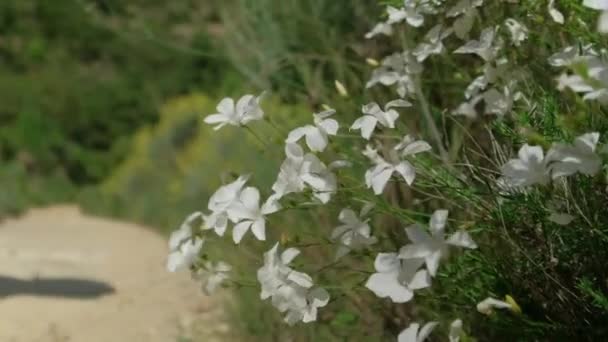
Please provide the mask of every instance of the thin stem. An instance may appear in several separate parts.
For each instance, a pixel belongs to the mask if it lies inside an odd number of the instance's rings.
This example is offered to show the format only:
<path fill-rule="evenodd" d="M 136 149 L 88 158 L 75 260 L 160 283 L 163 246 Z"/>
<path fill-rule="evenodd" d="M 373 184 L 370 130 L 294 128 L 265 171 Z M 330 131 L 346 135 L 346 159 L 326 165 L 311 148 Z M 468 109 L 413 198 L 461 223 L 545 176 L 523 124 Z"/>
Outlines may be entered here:
<path fill-rule="evenodd" d="M 449 164 L 449 155 L 444 147 L 442 142 L 441 135 L 438 128 L 433 119 L 428 102 L 422 90 L 419 77 L 415 77 L 414 84 L 415 92 L 425 119 L 430 129 L 431 136 L 435 142 L 439 151 L 439 154 L 443 162 L 447 165 Z"/>
<path fill-rule="evenodd" d="M 258 134 L 253 131 L 253 129 L 248 126 L 245 125 L 246 130 L 260 142 L 264 147 L 268 147 L 268 143 L 261 138 Z"/>

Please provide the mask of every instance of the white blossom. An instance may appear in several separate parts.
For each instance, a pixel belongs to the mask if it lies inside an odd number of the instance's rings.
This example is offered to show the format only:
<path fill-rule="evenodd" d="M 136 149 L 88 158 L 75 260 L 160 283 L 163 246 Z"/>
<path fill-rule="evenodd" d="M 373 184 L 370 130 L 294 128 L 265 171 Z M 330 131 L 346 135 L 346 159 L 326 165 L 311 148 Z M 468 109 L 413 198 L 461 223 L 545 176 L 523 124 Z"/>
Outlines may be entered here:
<path fill-rule="evenodd" d="M 336 252 L 336 259 L 341 258 L 352 250 L 359 250 L 369 246 L 377 242 L 377 239 L 371 235 L 371 229 L 369 225 L 369 219 L 362 219 L 367 213 L 370 208 L 369 205 L 363 207 L 358 216 L 352 209 L 348 208 L 341 210 L 338 219 L 342 224 L 334 229 L 331 235 L 332 240 L 338 240 L 340 244 Z"/>
<path fill-rule="evenodd" d="M 508 303 L 494 298 L 489 297 L 478 303 L 476 307 L 478 312 L 483 313 L 481 314 L 489 315 L 493 313 L 494 309 L 512 309 L 512 305 Z"/>
<path fill-rule="evenodd" d="M 352 125 L 350 129 L 360 130 L 363 138 L 369 140 L 373 132 L 378 124 L 387 128 L 395 128 L 395 122 L 399 116 L 399 114 L 393 107 L 407 107 L 412 105 L 404 100 L 395 100 L 386 104 L 386 105 L 383 111 L 377 103 L 372 102 L 363 106 L 362 109 L 363 116 L 357 119 Z"/>
<path fill-rule="evenodd" d="M 434 321 L 426 323 L 420 330 L 420 323 L 411 323 L 409 327 L 402 331 L 398 336 L 398 342 L 422 342 L 428 338 L 428 337 L 439 323 Z"/>
<path fill-rule="evenodd" d="M 370 80 L 366 83 L 366 87 L 369 88 L 374 86 L 379 83 L 388 86 L 397 85 L 397 92 L 402 99 L 407 95 L 414 93 L 413 75 L 421 73 L 423 69 L 422 65 L 418 61 L 416 57 L 409 50 L 404 50 L 403 52 L 391 54 L 383 59 L 381 65 L 373 71 Z"/>
<path fill-rule="evenodd" d="M 260 208 L 260 195 L 259 190 L 253 187 L 247 187 L 240 193 L 239 200 L 231 205 L 228 209 L 228 214 L 231 220 L 236 223 L 233 229 L 233 239 L 235 243 L 239 243 L 246 232 L 251 229 L 252 232 L 258 240 L 265 240 L 265 234 L 266 216 L 278 211 L 281 207 L 278 201 L 278 195 L 271 195 L 264 204 Z"/>
<path fill-rule="evenodd" d="M 230 272 L 232 271 L 232 267 L 228 264 L 222 261 L 214 263 L 210 261 L 206 261 L 201 268 L 197 270 L 193 275 L 193 278 L 201 282 L 203 291 L 206 295 L 210 295 L 214 293 L 224 281 L 230 278 Z"/>
<path fill-rule="evenodd" d="M 175 272 L 181 269 L 190 268 L 188 267 L 192 266 L 197 259 L 202 248 L 204 240 L 198 237 L 193 238 L 189 239 L 179 245 L 179 247 L 171 251 L 168 257 L 167 265 L 167 269 L 171 272 Z"/>
<path fill-rule="evenodd" d="M 377 296 L 381 298 L 390 298 L 393 303 L 404 303 L 409 301 L 413 298 L 415 290 L 430 287 L 431 281 L 428 271 L 420 268 L 425 261 L 422 259 L 416 259 L 404 260 L 400 259 L 397 253 L 379 253 L 376 258 L 374 264 L 376 273 L 372 274 L 365 285 L 369 289 Z"/>
<path fill-rule="evenodd" d="M 339 128 L 339 125 L 337 121 L 328 117 L 335 115 L 335 110 L 331 109 L 323 112 L 313 114 L 314 125 L 308 125 L 294 129 L 289 134 L 286 140 L 287 143 L 295 143 L 305 136 L 306 143 L 310 150 L 319 152 L 324 151 L 328 143 L 328 135 L 336 135 Z"/>
<path fill-rule="evenodd" d="M 378 195 L 382 193 L 387 183 L 394 173 L 401 175 L 408 185 L 412 184 L 415 178 L 416 174 L 414 166 L 408 161 L 401 161 L 396 158 L 396 156 L 392 156 L 391 163 L 387 161 L 378 154 L 376 150 L 372 148 L 368 145 L 363 153 L 376 165 L 366 171 L 365 176 L 366 186 L 373 189 L 374 193 Z"/>
<path fill-rule="evenodd" d="M 591 176 L 597 174 L 601 168 L 601 158 L 597 155 L 596 150 L 600 135 L 596 132 L 584 134 L 576 138 L 572 145 L 559 143 L 553 145 L 549 151 L 546 158 L 553 178 L 572 175 L 577 172 Z"/>
<path fill-rule="evenodd" d="M 305 279 L 299 283 L 302 283 L 308 287 L 312 286 L 312 280 L 310 280 L 308 276 L 292 270 L 288 265 L 292 262 L 294 258 L 300 254 L 299 250 L 295 248 L 289 248 L 280 253 L 279 252 L 279 245 L 277 242 L 271 249 L 264 254 L 264 264 L 257 272 L 257 278 L 261 285 L 261 299 L 265 299 L 270 297 L 278 291 L 278 288 L 282 286 L 288 279 L 293 272 L 296 275 L 291 278 L 298 279 Z"/>
<path fill-rule="evenodd" d="M 507 85 L 503 86 L 501 91 L 496 87 L 491 88 L 482 94 L 483 99 L 485 103 L 485 114 L 494 114 L 500 117 L 502 117 L 511 111 L 515 101 L 522 99 L 524 95 L 520 92 L 514 91 L 516 83 L 512 82 Z"/>
<path fill-rule="evenodd" d="M 218 130 L 226 124 L 236 126 L 240 126 L 247 125 L 249 122 L 262 119 L 264 115 L 264 113 L 260 106 L 260 101 L 263 95 L 263 94 L 257 97 L 249 94 L 240 98 L 236 104 L 232 98 L 225 98 L 218 104 L 217 109 L 218 113 L 208 115 L 204 120 L 207 124 L 216 125 L 213 129 Z"/>
<path fill-rule="evenodd" d="M 290 306 L 284 321 L 291 325 L 301 321 L 305 323 L 309 323 L 317 320 L 317 315 L 318 309 L 324 307 L 329 303 L 330 297 L 329 293 L 324 288 L 317 287 L 305 292 L 306 293 L 304 301 L 298 301 L 294 302 L 301 305 L 297 306 Z"/>
<path fill-rule="evenodd" d="M 462 102 L 453 112 L 454 115 L 461 115 L 467 117 L 474 120 L 477 116 L 477 112 L 476 107 L 479 102 L 483 100 L 483 95 L 479 95 L 474 97 L 469 100 Z"/>
<path fill-rule="evenodd" d="M 462 46 L 455 50 L 454 53 L 459 54 L 475 54 L 482 58 L 486 63 L 495 59 L 500 48 L 500 44 L 496 44 L 495 39 L 497 28 L 493 27 L 488 27 L 481 32 L 480 40 L 473 40 L 469 41 Z"/>
<path fill-rule="evenodd" d="M 599 19 L 598 24 L 598 31 L 602 33 L 608 33 L 608 1 L 604 0 L 584 0 L 583 5 L 590 8 L 603 11 Z"/>
<path fill-rule="evenodd" d="M 559 10 L 555 8 L 555 0 L 549 0 L 547 8 L 549 13 L 553 20 L 555 22 L 559 24 L 564 24 L 565 20 L 563 15 Z"/>
<path fill-rule="evenodd" d="M 598 22 L 598 31 L 601 33 L 608 33 L 608 10 L 604 10 L 600 16 Z"/>
<path fill-rule="evenodd" d="M 393 34 L 393 30 L 392 25 L 388 23 L 380 22 L 375 25 L 372 29 L 372 30 L 365 34 L 365 39 L 370 39 L 380 34 L 387 35 L 385 36 L 390 36 Z"/>
<path fill-rule="evenodd" d="M 441 24 L 438 24 L 429 30 L 429 31 L 425 36 L 423 41 L 416 47 L 412 53 L 417 58 L 418 62 L 422 62 L 431 55 L 438 54 L 442 53 L 445 48 L 443 44 L 443 40 L 453 33 L 452 29 L 444 29 Z"/>
<path fill-rule="evenodd" d="M 210 198 L 208 204 L 208 208 L 211 212 L 211 214 L 203 216 L 204 222 L 204 228 L 209 229 L 213 229 L 218 236 L 223 236 L 228 226 L 229 217 L 228 216 L 228 210 L 239 198 L 241 192 L 249 177 L 248 175 L 241 175 L 238 179 L 231 183 L 221 186 Z"/>
<path fill-rule="evenodd" d="M 257 278 L 261 285 L 261 300 L 271 298 L 272 304 L 281 312 L 287 312 L 285 319 L 290 325 L 300 320 L 304 322 L 310 322 L 316 320 L 317 309 L 326 305 L 329 300 L 329 295 L 325 290 L 318 288 L 313 288 L 313 282 L 311 277 L 304 273 L 293 270 L 289 265 L 300 252 L 297 248 L 289 248 L 279 254 L 278 243 L 273 248 L 264 254 L 264 265 L 257 272 Z"/>
<path fill-rule="evenodd" d="M 459 342 L 461 336 L 463 332 L 463 323 L 461 319 L 455 319 L 450 325 L 449 333 L 448 338 L 449 338 L 449 342 Z"/>
<path fill-rule="evenodd" d="M 409 156 L 413 156 L 419 153 L 426 152 L 432 150 L 432 148 L 429 143 L 423 140 L 417 140 L 411 135 L 407 134 L 402 138 L 401 142 L 397 144 L 393 150 L 400 151 L 402 156 L 405 157 Z"/>
<path fill-rule="evenodd" d="M 441 258 L 448 255 L 448 245 L 473 249 L 477 248 L 476 244 L 465 230 L 461 230 L 456 232 L 446 239 L 445 232 L 445 227 L 447 222 L 448 210 L 436 210 L 432 215 L 429 224 L 429 228 L 430 234 L 416 223 L 406 228 L 407 237 L 413 242 L 401 248 L 399 255 L 400 258 L 409 259 L 418 259 L 423 258 L 427 269 L 430 275 L 435 277 Z"/>
<path fill-rule="evenodd" d="M 434 7 L 430 1 L 426 0 L 404 0 L 404 6 L 398 9 L 394 7 L 390 6 L 387 7 L 388 23 L 393 24 L 405 21 L 409 26 L 416 27 L 421 27 L 424 23 L 424 14 L 429 14 L 434 13 Z"/>
<path fill-rule="evenodd" d="M 477 7 L 483 6 L 483 0 L 461 0 L 449 9 L 446 14 L 446 17 L 456 17 L 453 23 L 453 28 L 457 37 L 461 39 L 464 39 L 471 29 L 478 12 Z"/>
<path fill-rule="evenodd" d="M 538 184 L 546 184 L 549 180 L 549 173 L 546 164 L 542 147 L 538 146 L 529 146 L 528 144 L 524 144 L 518 152 L 518 158 L 509 160 L 506 164 L 501 167 L 502 176 L 504 176 L 503 181 L 506 186 L 517 187 L 523 187 Z"/>
<path fill-rule="evenodd" d="M 550 65 L 558 67 L 565 66 L 570 66 L 576 63 L 583 62 L 591 57 L 599 56 L 598 54 L 593 48 L 591 44 L 580 46 L 570 46 L 566 47 L 560 51 L 551 55 L 548 60 Z"/>
<path fill-rule="evenodd" d="M 567 225 L 572 222 L 575 218 L 575 217 L 569 214 L 565 213 L 561 213 L 553 211 L 551 211 L 548 220 L 557 224 L 562 225 Z"/>
<path fill-rule="evenodd" d="M 188 268 L 196 261 L 203 244 L 203 239 L 194 236 L 192 225 L 195 221 L 202 218 L 202 212 L 195 212 L 187 217 L 177 230 L 174 231 L 170 236 L 168 246 L 169 244 L 169 254 L 167 262 L 167 268 L 169 272 L 174 272 L 184 268 Z"/>
<path fill-rule="evenodd" d="M 337 188 L 337 182 L 335 174 L 312 153 L 305 153 L 299 145 L 287 143 L 285 147 L 286 157 L 285 161 L 281 165 L 279 174 L 276 181 L 272 186 L 272 190 L 277 194 L 279 198 L 290 193 L 298 193 L 304 191 L 308 186 L 313 190 L 313 196 L 323 203 L 327 203 L 330 199 L 332 194 L 336 192 Z"/>
<path fill-rule="evenodd" d="M 504 22 L 510 34 L 512 44 L 516 46 L 520 46 L 522 42 L 526 40 L 528 36 L 528 30 L 525 26 L 514 19 L 509 18 Z"/>

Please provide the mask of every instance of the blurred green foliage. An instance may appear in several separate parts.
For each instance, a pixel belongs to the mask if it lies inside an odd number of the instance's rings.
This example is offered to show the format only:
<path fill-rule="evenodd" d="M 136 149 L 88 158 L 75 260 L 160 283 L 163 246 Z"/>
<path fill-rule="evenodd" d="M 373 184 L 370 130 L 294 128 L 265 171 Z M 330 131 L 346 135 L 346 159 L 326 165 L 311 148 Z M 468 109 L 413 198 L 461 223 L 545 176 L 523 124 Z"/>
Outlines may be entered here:
<path fill-rule="evenodd" d="M 150 1 L 64 0 L 48 1 L 26 0 L 5 0 L 0 3 L 0 138 L 0 160 L 26 160 L 30 174 L 49 175 L 62 171 L 73 184 L 80 185 L 99 182 L 124 158 L 131 136 L 140 126 L 157 121 L 157 109 L 167 98 L 195 90 L 222 91 L 217 79 L 229 79 L 229 69 L 223 59 L 203 54 L 216 51 L 205 25 L 199 25 L 193 20 L 214 15 L 209 11 L 195 12 L 188 6 L 167 5 L 165 1 Z M 164 40 L 181 44 L 186 52 L 158 44 L 152 37 L 162 33 Z M 138 5 L 147 8 L 140 11 Z"/>
<path fill-rule="evenodd" d="M 200 94 L 194 94 L 173 99 L 161 108 L 159 123 L 142 128 L 133 139 L 133 144 L 124 163 L 117 167 L 101 185 L 83 192 L 81 199 L 87 209 L 93 212 L 126 218 L 160 228 L 166 232 L 172 231 L 185 215 L 205 207 L 209 197 L 223 181 L 230 181 L 234 175 L 254 173 L 255 182 L 262 188 L 270 188 L 275 178 L 283 152 L 279 146 L 285 137 L 266 121 L 252 124 L 257 137 L 240 128 L 227 126 L 218 133 L 202 121 L 205 114 L 214 112 L 217 100 Z M 268 98 L 263 100 L 266 116 L 277 122 L 291 126 L 296 119 L 310 115 L 307 108 L 280 105 L 276 99 Z"/>

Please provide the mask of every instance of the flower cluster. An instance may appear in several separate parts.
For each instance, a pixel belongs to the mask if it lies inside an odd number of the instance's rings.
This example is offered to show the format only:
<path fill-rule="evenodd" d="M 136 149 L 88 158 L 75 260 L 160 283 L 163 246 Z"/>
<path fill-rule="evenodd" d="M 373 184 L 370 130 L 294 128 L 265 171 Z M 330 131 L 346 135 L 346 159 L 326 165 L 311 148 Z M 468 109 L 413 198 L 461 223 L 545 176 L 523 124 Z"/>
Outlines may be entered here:
<path fill-rule="evenodd" d="M 400 303 L 406 302 L 412 299 L 415 290 L 431 286 L 431 277 L 435 277 L 441 259 L 447 257 L 449 245 L 473 249 L 478 247 L 467 232 L 462 230 L 456 232 L 446 239 L 445 234 L 448 212 L 447 210 L 437 210 L 432 214 L 429 224 L 429 232 L 416 224 L 406 227 L 405 231 L 411 243 L 402 247 L 398 253 L 380 253 L 376 258 L 374 266 L 377 272 L 370 277 L 365 285 L 379 297 L 389 297 L 393 302 Z M 424 264 L 427 269 L 421 269 Z"/>
<path fill-rule="evenodd" d="M 530 146 L 526 144 L 519 149 L 518 158 L 509 160 L 501 169 L 504 178 L 499 180 L 500 184 L 509 187 L 523 187 L 538 184 L 545 185 L 552 179 L 568 176 L 578 173 L 590 176 L 597 174 L 600 170 L 601 166 L 601 159 L 597 151 L 597 146 L 600 136 L 597 132 L 582 135 L 576 138 L 572 144 L 568 144 L 558 143 L 554 144 L 545 157 L 542 147 L 538 146 Z"/>
<path fill-rule="evenodd" d="M 401 7 L 387 6 L 387 19 L 377 24 L 365 37 L 370 39 L 380 35 L 393 35 L 403 24 L 410 30 L 423 30 L 416 41 L 377 62 L 366 87 L 387 86 L 395 89 L 386 102 L 368 100 L 361 108 L 361 115 L 349 125 L 340 125 L 345 114 L 330 108 L 312 115 L 312 122 L 293 129 L 283 137 L 285 158 L 268 193 L 248 185 L 249 176 L 244 175 L 222 186 L 209 198 L 207 209 L 190 215 L 170 237 L 167 267 L 170 271 L 189 268 L 206 293 L 211 293 L 229 280 L 238 285 L 237 270 L 223 261 L 202 260 L 203 242 L 210 243 L 211 235 L 222 238 L 231 227 L 234 244 L 242 244 L 249 230 L 257 242 L 282 235 L 278 227 L 267 227 L 268 216 L 296 208 L 322 207 L 340 201 L 354 201 L 339 204 L 338 226 L 327 236 L 319 236 L 316 245 L 327 244 L 334 248 L 335 264 L 371 254 L 366 263 L 374 272 L 365 271 L 364 287 L 380 298 L 387 298 L 394 303 L 404 303 L 413 300 L 415 292 L 431 287 L 437 281 L 442 262 L 447 262 L 452 248 L 475 250 L 479 248 L 469 231 L 462 226 L 448 233 L 448 209 L 433 211 L 428 225 L 414 223 L 390 238 L 373 220 L 396 212 L 405 213 L 397 201 L 384 201 L 391 179 L 410 190 L 433 177 L 419 169 L 419 161 L 439 160 L 453 179 L 464 182 L 468 178 L 451 161 L 444 145 L 450 136 L 439 129 L 422 87 L 425 68 L 432 59 L 447 55 L 466 60 L 466 65 L 477 65 L 463 78 L 461 99 L 441 109 L 456 116 L 450 119 L 481 122 L 480 113 L 496 123 L 509 120 L 521 102 L 527 110 L 533 105 L 522 92 L 518 66 L 510 61 L 513 51 L 526 45 L 530 31 L 524 24 L 511 17 L 484 27 L 475 27 L 484 6 L 484 0 L 460 0 L 449 6 L 439 0 L 404 0 Z M 555 140 L 546 152 L 543 147 L 523 144 L 514 159 L 502 158 L 488 187 L 503 194 L 548 184 L 573 175 L 596 176 L 602 169 L 600 133 L 593 131 L 578 136 L 570 143 Z M 288 245 L 293 241 L 277 238 L 272 247 L 263 254 L 263 266 L 256 271 L 262 300 L 268 299 L 289 324 L 317 321 L 319 309 L 329 305 L 331 288 L 317 285 L 309 274 L 294 270 L 293 261 L 302 251 Z M 590 45 L 567 47 L 543 62 L 550 66 L 570 69 L 558 78 L 558 90 L 570 89 L 583 95 L 583 99 L 608 103 L 608 69 L 603 54 Z M 218 130 L 227 125 L 246 126 L 265 117 L 260 102 L 262 96 L 245 95 L 237 101 L 225 97 L 217 106 L 218 113 L 207 116 L 204 121 Z M 509 295 L 504 301 L 489 297 L 477 304 L 477 311 L 487 315 L 499 308 L 521 314 L 521 309 Z M 424 341 L 439 323 L 431 322 L 424 325 L 413 323 L 399 334 L 398 341 Z M 402 117 L 417 105 L 427 128 L 430 143 L 414 134 Z M 608 7 L 604 1 L 585 0 L 582 5 L 602 11 L 599 32 L 608 32 Z M 334 148 L 333 141 L 341 138 L 356 139 L 352 149 L 358 155 L 345 157 Z M 556 24 L 564 24 L 566 19 L 553 1 L 549 1 L 545 12 Z M 575 217 L 551 209 L 548 220 L 560 225 L 568 225 Z M 450 324 L 449 341 L 459 341 L 463 334 L 463 322 L 459 319 Z M 358 198 L 342 185 L 353 178 L 356 184 L 355 188 L 368 193 Z M 341 83 L 335 82 L 341 96 L 348 98 L 348 93 Z M 350 167 L 358 161 L 357 157 L 364 160 L 362 169 Z M 431 203 L 429 211 L 444 206 Z M 353 177 L 342 178 L 342 172 L 350 172 Z M 412 223 L 419 218 L 405 215 Z M 263 202 L 261 193 L 268 194 Z"/>

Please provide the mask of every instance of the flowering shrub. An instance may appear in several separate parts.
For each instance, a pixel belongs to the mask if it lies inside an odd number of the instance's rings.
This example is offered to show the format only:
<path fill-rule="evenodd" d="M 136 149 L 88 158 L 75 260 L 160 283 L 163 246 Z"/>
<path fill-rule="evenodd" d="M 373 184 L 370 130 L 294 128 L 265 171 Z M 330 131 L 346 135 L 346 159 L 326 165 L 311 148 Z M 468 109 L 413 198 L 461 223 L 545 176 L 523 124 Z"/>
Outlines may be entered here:
<path fill-rule="evenodd" d="M 457 341 L 475 336 L 481 339 L 601 337 L 608 322 L 608 269 L 604 262 L 608 249 L 608 201 L 604 139 L 608 120 L 602 107 L 608 100 L 608 66 L 603 47 L 608 7 L 604 1 L 563 2 L 406 0 L 386 9 L 386 16 L 364 38 L 384 40 L 399 47 L 379 62 L 367 55 L 373 69 L 366 86 L 376 101 L 363 104 L 359 118 L 328 107 L 313 115 L 312 122 L 288 131 L 264 111 L 264 98 L 246 95 L 238 99 L 225 98 L 204 121 L 222 134 L 225 125 L 236 126 L 255 137 L 266 150 L 276 149 L 276 138 L 283 143 L 284 158 L 271 189 L 254 188 L 255 175 L 239 175 L 219 188 L 209 199 L 207 208 L 189 216 L 170 237 L 168 270 L 190 269 L 208 294 L 222 285 L 238 288 L 254 286 L 260 289 L 260 297 L 281 312 L 287 325 L 331 320 L 322 316 L 342 296 L 358 302 L 352 291 L 363 291 L 393 305 L 378 312 L 397 341 L 424 341 L 439 326 L 448 340 Z M 274 216 L 287 217 L 297 211 L 315 211 L 338 212 L 335 229 L 328 225 L 326 234 L 292 238 L 280 222 L 268 222 Z M 228 253 L 257 260 L 257 274 L 249 267 L 238 269 L 222 260 Z M 226 235 L 232 236 L 234 249 L 211 254 L 206 247 Z M 320 248 L 332 252 L 333 258 L 318 266 L 305 261 Z M 273 129 L 274 135 L 258 135 L 251 123 L 260 121 Z M 336 81 L 337 92 L 349 102 L 353 90 Z M 263 245 L 266 253 L 251 255 L 248 245 Z M 602 11 L 597 24 L 587 25 L 596 15 L 593 9 Z M 346 283 L 339 281 L 342 274 L 356 280 Z M 415 322 L 429 318 L 434 320 L 424 325 Z M 334 277 L 322 275 L 330 269 Z"/>

